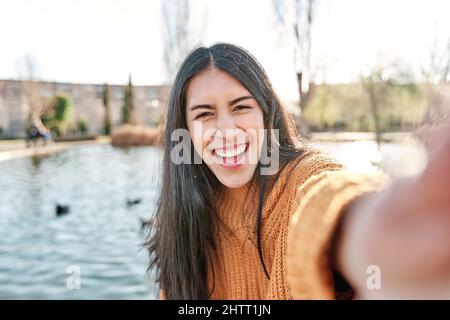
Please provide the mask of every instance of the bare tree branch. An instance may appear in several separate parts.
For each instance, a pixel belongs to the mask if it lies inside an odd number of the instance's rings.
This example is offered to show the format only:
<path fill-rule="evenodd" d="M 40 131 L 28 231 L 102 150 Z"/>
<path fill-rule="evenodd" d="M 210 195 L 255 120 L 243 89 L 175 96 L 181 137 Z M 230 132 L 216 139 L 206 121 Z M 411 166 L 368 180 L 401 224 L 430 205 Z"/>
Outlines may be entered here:
<path fill-rule="evenodd" d="M 306 105 L 311 93 L 309 92 L 311 83 L 311 68 L 310 63 L 312 42 L 311 35 L 315 9 L 317 4 L 317 0 L 272 0 L 273 7 L 277 21 L 291 34 L 294 39 L 292 48 L 294 57 L 294 61 L 296 69 L 301 109 Z"/>
<path fill-rule="evenodd" d="M 445 46 L 439 45 L 443 43 L 438 40 L 435 30 L 435 32 L 432 43 L 428 51 L 428 58 L 426 62 L 422 63 L 421 70 L 426 82 L 431 83 L 448 83 L 450 80 L 450 35 L 446 41 Z"/>
<path fill-rule="evenodd" d="M 28 108 L 28 124 L 40 124 L 41 122 L 40 117 L 43 111 L 43 105 L 41 97 L 39 92 L 40 86 L 37 77 L 37 66 L 35 61 L 32 56 L 27 54 L 21 59 L 20 64 L 19 77 L 21 78 L 25 97 Z"/>
<path fill-rule="evenodd" d="M 450 82 L 450 36 L 447 41 L 447 45 L 445 50 L 443 54 L 442 60 L 442 68 L 441 81 L 446 82 Z"/>
<path fill-rule="evenodd" d="M 193 9 L 192 0 L 167 0 L 162 2 L 162 19 L 163 27 L 164 61 L 166 68 L 167 75 L 171 79 L 175 74 L 185 57 L 194 46 L 201 42 L 203 37 L 204 25 L 206 18 L 206 14 L 202 17 L 203 25 L 200 24 L 200 30 L 195 30 L 193 20 Z"/>

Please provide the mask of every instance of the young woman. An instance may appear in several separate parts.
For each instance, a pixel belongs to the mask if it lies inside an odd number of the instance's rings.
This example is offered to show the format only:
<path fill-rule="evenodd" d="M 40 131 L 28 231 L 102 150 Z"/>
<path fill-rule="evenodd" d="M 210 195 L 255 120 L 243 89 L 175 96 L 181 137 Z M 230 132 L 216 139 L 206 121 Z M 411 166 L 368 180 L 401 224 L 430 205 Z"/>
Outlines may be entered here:
<path fill-rule="evenodd" d="M 191 52 L 180 68 L 172 87 L 165 123 L 163 175 L 162 189 L 157 207 L 154 227 L 149 238 L 150 268 L 156 268 L 162 299 L 296 299 L 443 297 L 450 298 L 450 168 L 450 137 L 430 157 L 429 164 L 421 175 L 388 184 L 383 175 L 353 174 L 332 158 L 308 146 L 297 134 L 288 115 L 279 101 L 263 68 L 251 54 L 236 45 L 220 43 L 207 48 L 203 46 Z M 188 148 L 183 149 L 183 161 L 179 161 L 180 145 Z M 173 135 L 180 130 L 188 135 Z"/>

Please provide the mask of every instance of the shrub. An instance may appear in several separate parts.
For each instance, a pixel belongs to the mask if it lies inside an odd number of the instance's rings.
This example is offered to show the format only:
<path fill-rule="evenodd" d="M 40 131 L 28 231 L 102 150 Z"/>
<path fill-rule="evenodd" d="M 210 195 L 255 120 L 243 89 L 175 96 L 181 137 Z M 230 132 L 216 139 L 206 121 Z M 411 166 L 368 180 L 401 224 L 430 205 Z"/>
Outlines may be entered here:
<path fill-rule="evenodd" d="M 65 95 L 59 94 L 54 96 L 42 117 L 42 121 L 44 125 L 48 128 L 57 136 L 64 135 L 72 117 L 73 111 L 73 107 L 69 97 Z"/>
<path fill-rule="evenodd" d="M 82 119 L 80 119 L 77 124 L 78 131 L 82 134 L 80 135 L 85 135 L 88 131 L 88 125 L 86 120 Z"/>
<path fill-rule="evenodd" d="M 124 125 L 114 130 L 112 135 L 111 140 L 112 145 L 121 147 L 136 146 L 160 146 L 162 134 L 161 127 L 153 128 L 142 126 Z"/>

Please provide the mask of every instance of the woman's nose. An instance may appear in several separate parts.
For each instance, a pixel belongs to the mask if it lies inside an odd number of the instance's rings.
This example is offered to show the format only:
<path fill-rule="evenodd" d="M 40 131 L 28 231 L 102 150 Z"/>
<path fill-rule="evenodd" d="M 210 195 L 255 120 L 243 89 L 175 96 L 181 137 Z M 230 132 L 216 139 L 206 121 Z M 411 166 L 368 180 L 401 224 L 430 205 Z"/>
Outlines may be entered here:
<path fill-rule="evenodd" d="M 217 139 L 225 145 L 238 144 L 244 143 L 245 138 L 242 133 L 242 129 L 239 129 L 235 120 L 232 115 L 228 115 L 217 116 L 216 125 L 216 129 L 215 133 L 212 137 L 213 140 Z"/>
<path fill-rule="evenodd" d="M 237 128 L 236 125 L 233 115 L 227 112 L 218 114 L 217 118 L 216 119 L 216 128 L 224 133 L 225 133 L 226 130 L 234 130 Z"/>

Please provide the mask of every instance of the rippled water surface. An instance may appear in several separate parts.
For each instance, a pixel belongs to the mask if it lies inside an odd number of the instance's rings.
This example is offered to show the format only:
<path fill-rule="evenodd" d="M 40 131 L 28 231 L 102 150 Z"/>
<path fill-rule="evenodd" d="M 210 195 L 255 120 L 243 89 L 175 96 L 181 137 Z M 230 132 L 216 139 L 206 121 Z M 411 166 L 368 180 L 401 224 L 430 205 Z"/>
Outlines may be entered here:
<path fill-rule="evenodd" d="M 75 299 L 144 299 L 155 298 L 155 289 L 152 279 L 146 275 L 147 256 L 141 245 L 145 235 L 141 228 L 141 219 L 147 219 L 154 208 L 158 179 L 160 152 L 152 148 L 138 148 L 127 150 L 116 149 L 109 146 L 93 146 L 65 151 L 40 158 L 22 158 L 0 162 L 0 298 Z M 69 213 L 58 218 L 55 213 L 57 203 L 69 206 Z M 138 200 L 142 202 L 129 206 L 126 200 Z M 73 278 L 79 274 L 80 282 Z"/>

